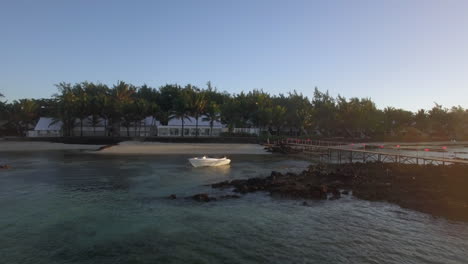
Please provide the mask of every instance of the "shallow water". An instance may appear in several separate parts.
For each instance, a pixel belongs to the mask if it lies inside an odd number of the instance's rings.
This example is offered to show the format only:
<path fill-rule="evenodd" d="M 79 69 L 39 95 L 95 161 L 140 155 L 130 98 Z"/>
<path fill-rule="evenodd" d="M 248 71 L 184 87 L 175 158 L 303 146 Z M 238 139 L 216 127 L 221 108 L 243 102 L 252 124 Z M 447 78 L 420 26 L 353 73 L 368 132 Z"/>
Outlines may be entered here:
<path fill-rule="evenodd" d="M 216 195 L 225 193 L 203 185 L 224 180 L 269 175 L 271 170 L 299 170 L 306 167 L 307 163 L 278 156 L 232 156 L 233 166 L 221 168 L 192 168 L 186 161 L 187 156 L 97 156 L 68 152 L 50 151 L 30 154 L 0 153 L 0 162 L 12 165 L 13 169 L 0 172 L 0 263 L 7 263 L 392 263 L 465 263 L 468 258 L 468 223 L 450 221 L 405 209 L 390 204 L 363 201 L 348 197 L 335 201 L 311 201 L 308 206 L 302 206 L 302 201 L 274 199 L 263 193 L 249 194 L 239 199 L 200 203 L 185 199 L 170 200 L 165 198 L 173 193 L 180 197 L 206 192 Z"/>

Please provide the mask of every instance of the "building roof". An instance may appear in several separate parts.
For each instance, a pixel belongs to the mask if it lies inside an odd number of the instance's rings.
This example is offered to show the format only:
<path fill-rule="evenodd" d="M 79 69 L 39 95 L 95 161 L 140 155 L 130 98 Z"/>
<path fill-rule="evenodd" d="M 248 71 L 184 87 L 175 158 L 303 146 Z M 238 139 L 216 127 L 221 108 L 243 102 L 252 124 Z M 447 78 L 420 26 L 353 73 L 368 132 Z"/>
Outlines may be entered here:
<path fill-rule="evenodd" d="M 37 123 L 34 129 L 35 130 L 37 131 L 42 130 L 60 130 L 62 126 L 62 122 L 60 121 L 58 121 L 54 123 L 54 119 L 49 117 L 41 117 Z"/>
<path fill-rule="evenodd" d="M 168 123 L 168 126 L 182 126 L 182 122 L 181 119 L 177 118 L 173 118 L 175 119 L 170 119 Z M 204 121 L 203 118 L 207 116 L 200 116 L 198 119 L 198 126 L 201 127 L 210 127 L 210 122 L 208 121 Z M 192 126 L 196 126 L 196 118 L 191 117 L 189 118 L 184 120 L 184 126 L 188 126 L 188 127 Z M 216 121 L 213 123 L 213 127 L 216 128 L 220 128 L 224 127 L 223 124 L 218 121 Z"/>

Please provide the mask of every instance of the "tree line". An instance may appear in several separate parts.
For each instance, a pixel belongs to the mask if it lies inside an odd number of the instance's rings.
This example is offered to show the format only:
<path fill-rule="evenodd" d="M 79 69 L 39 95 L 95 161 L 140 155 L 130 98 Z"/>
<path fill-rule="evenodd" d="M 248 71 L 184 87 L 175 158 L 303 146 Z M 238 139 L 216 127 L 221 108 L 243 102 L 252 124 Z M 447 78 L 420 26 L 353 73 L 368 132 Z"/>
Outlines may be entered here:
<path fill-rule="evenodd" d="M 209 83 L 203 88 L 188 84 L 184 86 L 169 83 L 156 89 L 147 85 L 137 86 L 119 80 L 115 85 L 110 86 L 101 83 L 85 82 L 72 84 L 68 83 L 57 84 L 57 93 L 50 98 L 42 99 L 23 99 L 7 102 L 0 100 L 0 120 L 7 120 L 4 129 L 18 135 L 24 135 L 37 121 L 39 117 L 53 117 L 57 122 L 61 121 L 64 136 L 72 135 L 72 129 L 81 128 L 86 120 L 95 128 L 101 120 L 105 120 L 106 131 L 112 131 L 111 127 L 116 124 L 128 128 L 136 125 L 145 117 L 150 116 L 166 125 L 170 119 L 177 118 L 182 120 L 182 131 L 186 120 L 193 116 L 197 122 L 200 116 L 212 126 L 218 120 L 231 129 L 237 127 L 257 127 L 272 135 L 297 136 L 301 135 L 328 138 L 335 137 L 369 139 L 405 139 L 464 139 L 468 138 L 468 110 L 459 106 L 448 109 L 436 103 L 432 109 L 413 112 L 392 107 L 378 109 L 370 98 L 345 98 L 341 96 L 333 97 L 327 92 L 322 92 L 316 88 L 311 98 L 295 91 L 286 94 L 272 95 L 262 90 L 256 90 L 234 94 L 219 91 Z"/>

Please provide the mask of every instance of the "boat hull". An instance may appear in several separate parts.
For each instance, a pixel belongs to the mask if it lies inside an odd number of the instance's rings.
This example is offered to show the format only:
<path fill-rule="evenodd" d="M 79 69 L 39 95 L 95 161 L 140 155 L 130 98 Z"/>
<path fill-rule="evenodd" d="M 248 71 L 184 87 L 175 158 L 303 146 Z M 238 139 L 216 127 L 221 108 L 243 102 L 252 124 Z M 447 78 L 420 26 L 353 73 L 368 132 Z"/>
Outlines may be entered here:
<path fill-rule="evenodd" d="M 221 159 L 207 158 L 190 158 L 189 161 L 193 167 L 205 167 L 222 166 L 230 164 L 231 160 L 226 158 Z"/>

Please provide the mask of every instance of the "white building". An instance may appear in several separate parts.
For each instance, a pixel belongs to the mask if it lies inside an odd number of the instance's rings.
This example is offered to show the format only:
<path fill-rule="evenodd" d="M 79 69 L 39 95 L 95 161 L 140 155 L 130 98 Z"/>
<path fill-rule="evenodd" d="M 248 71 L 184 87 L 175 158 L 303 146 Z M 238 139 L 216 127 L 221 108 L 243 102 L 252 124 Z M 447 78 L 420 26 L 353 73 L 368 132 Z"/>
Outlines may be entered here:
<path fill-rule="evenodd" d="M 82 125 L 79 119 L 75 120 L 75 125 L 71 132 L 71 136 L 105 136 L 109 135 L 111 130 L 115 129 L 107 120 L 99 118 L 94 125 L 91 118 L 83 119 Z M 120 124 L 117 128 L 121 134 L 116 134 L 114 135 L 137 137 L 155 136 L 157 133 L 157 127 L 160 123 L 151 117 L 148 117 L 139 122 L 129 124 L 128 128 Z M 27 136 L 30 137 L 55 137 L 63 135 L 62 122 L 58 121 L 54 122 L 54 119 L 49 117 L 41 117 L 35 126 L 34 130 L 28 131 Z"/>
<path fill-rule="evenodd" d="M 152 117 L 147 117 L 139 122 L 127 124 L 120 123 L 110 124 L 106 119 L 100 119 L 93 125 L 90 118 L 84 119 L 82 126 L 80 120 L 75 120 L 75 125 L 72 131 L 72 136 L 106 136 L 110 135 L 126 137 L 150 137 L 154 136 L 169 137 L 180 137 L 182 132 L 182 120 L 178 119 L 171 119 L 167 125 L 163 125 Z M 34 130 L 28 131 L 27 137 L 57 137 L 63 135 L 62 122 L 58 121 L 55 122 L 53 118 L 47 117 L 41 117 L 35 126 Z M 228 128 L 219 121 L 215 121 L 211 129 L 210 122 L 203 120 L 205 116 L 200 116 L 198 122 L 198 137 L 215 137 L 220 136 L 222 132 L 228 132 Z M 192 117 L 184 120 L 184 137 L 193 137 L 197 136 L 196 119 Z M 234 128 L 232 132 L 237 133 L 246 133 L 256 135 L 260 135 L 260 129 L 256 128 Z"/>
<path fill-rule="evenodd" d="M 213 128 L 211 129 L 209 121 L 204 121 L 205 116 L 198 117 L 198 136 L 204 137 L 215 136 L 219 136 L 224 130 L 225 126 L 218 121 L 213 122 Z M 182 119 L 174 119 L 170 119 L 167 126 L 159 125 L 158 128 L 158 136 L 168 137 L 181 136 L 182 130 Z M 184 120 L 184 136 L 190 137 L 192 136 L 196 136 L 196 119 L 192 117 Z"/>
<path fill-rule="evenodd" d="M 54 137 L 61 136 L 62 134 L 61 127 L 62 129 L 62 122 L 60 121 L 54 122 L 54 119 L 49 117 L 41 117 L 34 128 L 34 130 L 28 131 L 27 136 L 30 137 Z"/>

